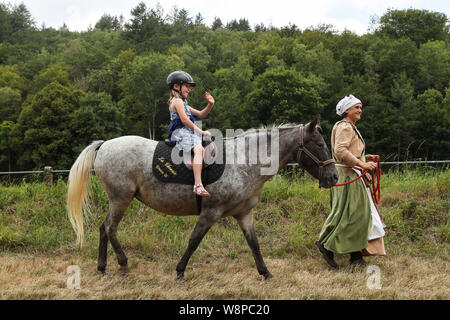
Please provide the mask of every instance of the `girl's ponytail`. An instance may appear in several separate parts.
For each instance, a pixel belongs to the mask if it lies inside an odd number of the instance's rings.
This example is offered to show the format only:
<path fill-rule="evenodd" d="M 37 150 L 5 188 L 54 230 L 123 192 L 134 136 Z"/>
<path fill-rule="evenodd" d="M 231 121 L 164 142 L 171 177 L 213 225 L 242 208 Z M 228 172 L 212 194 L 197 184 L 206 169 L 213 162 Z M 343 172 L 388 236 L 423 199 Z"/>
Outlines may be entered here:
<path fill-rule="evenodd" d="M 168 104 L 170 105 L 173 99 L 176 98 L 180 98 L 181 100 L 181 97 L 179 93 L 174 90 L 171 90 L 170 95 L 170 99 L 169 97 Z"/>

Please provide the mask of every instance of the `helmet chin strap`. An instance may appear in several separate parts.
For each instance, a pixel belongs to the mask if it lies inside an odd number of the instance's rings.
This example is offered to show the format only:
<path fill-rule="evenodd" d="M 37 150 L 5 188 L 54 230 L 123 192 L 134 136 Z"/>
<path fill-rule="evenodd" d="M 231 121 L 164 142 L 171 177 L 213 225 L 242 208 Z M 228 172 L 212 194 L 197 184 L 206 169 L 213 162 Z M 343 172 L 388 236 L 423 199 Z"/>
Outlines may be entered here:
<path fill-rule="evenodd" d="M 173 86 L 172 89 L 173 90 L 180 94 L 183 101 L 187 100 L 186 99 L 183 95 L 182 93 L 182 89 L 183 83 L 180 83 L 180 88 L 179 90 L 174 88 Z"/>

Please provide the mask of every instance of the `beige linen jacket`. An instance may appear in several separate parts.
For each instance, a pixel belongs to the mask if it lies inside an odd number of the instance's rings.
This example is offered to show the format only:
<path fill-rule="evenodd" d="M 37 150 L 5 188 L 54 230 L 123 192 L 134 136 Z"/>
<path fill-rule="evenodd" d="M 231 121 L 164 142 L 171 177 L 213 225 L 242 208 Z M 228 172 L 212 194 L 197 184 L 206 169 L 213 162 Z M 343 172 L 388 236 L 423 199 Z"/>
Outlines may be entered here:
<path fill-rule="evenodd" d="M 366 161 L 361 158 L 365 148 L 365 142 L 351 123 L 343 119 L 336 127 L 332 134 L 333 145 L 334 147 L 333 149 L 334 155 L 338 163 L 348 166 L 353 166 L 360 165 L 360 161 Z"/>

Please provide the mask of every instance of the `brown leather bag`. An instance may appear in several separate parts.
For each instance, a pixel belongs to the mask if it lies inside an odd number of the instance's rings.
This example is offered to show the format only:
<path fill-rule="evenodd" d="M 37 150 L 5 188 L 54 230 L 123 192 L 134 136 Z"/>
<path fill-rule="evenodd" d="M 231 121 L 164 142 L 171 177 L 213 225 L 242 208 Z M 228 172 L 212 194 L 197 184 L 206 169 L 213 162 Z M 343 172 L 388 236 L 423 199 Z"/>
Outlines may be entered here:
<path fill-rule="evenodd" d="M 367 172 L 368 173 L 365 173 L 363 177 L 362 176 L 364 182 L 367 187 L 370 187 L 372 184 L 372 177 L 371 173 Z"/>

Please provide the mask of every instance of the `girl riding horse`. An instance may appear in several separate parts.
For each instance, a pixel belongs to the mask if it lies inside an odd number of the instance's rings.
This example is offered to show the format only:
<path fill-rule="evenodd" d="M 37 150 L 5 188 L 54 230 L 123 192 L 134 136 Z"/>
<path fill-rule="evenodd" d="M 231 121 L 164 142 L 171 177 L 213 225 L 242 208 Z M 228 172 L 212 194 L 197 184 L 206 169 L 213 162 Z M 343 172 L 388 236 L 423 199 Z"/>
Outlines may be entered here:
<path fill-rule="evenodd" d="M 183 71 L 175 71 L 170 74 L 167 79 L 167 84 L 171 91 L 171 95 L 169 101 L 168 100 L 171 122 L 169 126 L 169 140 L 176 143 L 177 148 L 186 152 L 194 151 L 194 157 L 192 166 L 194 175 L 194 185 L 193 192 L 197 195 L 206 197 L 210 197 L 210 195 L 203 186 L 201 178 L 202 166 L 202 162 L 204 157 L 205 151 L 202 145 L 202 135 L 211 135 L 210 131 L 204 131 L 196 125 L 195 120 L 204 118 L 209 114 L 213 107 L 215 102 L 213 97 L 206 91 L 205 97 L 209 104 L 201 111 L 194 109 L 188 105 L 186 99 L 195 83 L 191 75 Z"/>

